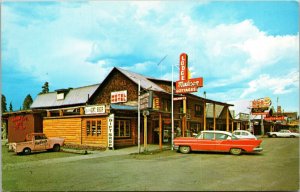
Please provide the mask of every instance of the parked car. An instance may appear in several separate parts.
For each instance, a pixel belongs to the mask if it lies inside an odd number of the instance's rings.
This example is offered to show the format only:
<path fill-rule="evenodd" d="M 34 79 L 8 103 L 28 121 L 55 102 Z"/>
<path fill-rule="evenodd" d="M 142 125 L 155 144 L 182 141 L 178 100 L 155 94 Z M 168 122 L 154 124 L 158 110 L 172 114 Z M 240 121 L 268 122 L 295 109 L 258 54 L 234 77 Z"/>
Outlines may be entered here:
<path fill-rule="evenodd" d="M 292 132 L 289 130 L 281 130 L 278 132 L 267 132 L 268 137 L 299 137 L 300 135 L 299 133 Z"/>
<path fill-rule="evenodd" d="M 60 151 L 60 147 L 63 146 L 64 142 L 64 138 L 47 138 L 45 134 L 41 133 L 32 133 L 27 135 L 25 141 L 23 142 L 14 143 L 10 143 L 14 152 L 18 154 L 21 153 L 25 154 L 26 155 L 30 154 L 33 151 L 40 151 L 51 150 L 56 152 Z"/>
<path fill-rule="evenodd" d="M 255 136 L 248 131 L 244 130 L 234 130 L 232 134 L 238 138 L 243 139 L 253 139 L 257 140 L 256 136 Z"/>
<path fill-rule="evenodd" d="M 243 152 L 259 152 L 263 150 L 261 146 L 262 140 L 246 139 L 240 139 L 228 132 L 224 131 L 202 131 L 195 137 L 178 137 L 174 139 L 174 143 L 173 148 L 178 151 L 185 154 L 189 153 L 191 151 L 212 151 L 225 152 L 229 152 L 234 155 L 239 155 Z"/>

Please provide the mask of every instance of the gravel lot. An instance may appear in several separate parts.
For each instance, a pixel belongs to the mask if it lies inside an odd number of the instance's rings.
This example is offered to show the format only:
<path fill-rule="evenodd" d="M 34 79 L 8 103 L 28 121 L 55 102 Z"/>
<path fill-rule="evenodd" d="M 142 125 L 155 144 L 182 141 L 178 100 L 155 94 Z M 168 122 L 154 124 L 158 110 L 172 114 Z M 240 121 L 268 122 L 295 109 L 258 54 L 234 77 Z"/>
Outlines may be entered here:
<path fill-rule="evenodd" d="M 108 191 L 140 190 L 151 191 L 221 191 L 239 191 L 243 190 L 252 191 L 276 191 L 280 190 L 289 191 L 297 191 L 299 188 L 299 139 L 287 138 L 263 138 L 263 145 L 264 151 L 257 154 L 244 154 L 239 156 L 235 156 L 225 153 L 220 153 L 196 152 L 186 155 L 178 153 L 174 151 L 166 150 L 162 152 L 153 152 L 145 154 L 132 154 L 126 155 L 125 151 L 118 150 L 107 153 L 107 155 L 96 154 L 84 155 L 74 155 L 49 159 L 39 159 L 35 161 L 33 157 L 42 154 L 35 154 L 28 156 L 23 156 L 23 162 L 18 161 L 10 164 L 9 158 L 17 158 L 10 153 L 2 153 L 8 156 L 3 164 L 2 175 L 3 191 L 97 191 L 107 190 Z M 25 160 L 30 157 L 30 161 Z"/>

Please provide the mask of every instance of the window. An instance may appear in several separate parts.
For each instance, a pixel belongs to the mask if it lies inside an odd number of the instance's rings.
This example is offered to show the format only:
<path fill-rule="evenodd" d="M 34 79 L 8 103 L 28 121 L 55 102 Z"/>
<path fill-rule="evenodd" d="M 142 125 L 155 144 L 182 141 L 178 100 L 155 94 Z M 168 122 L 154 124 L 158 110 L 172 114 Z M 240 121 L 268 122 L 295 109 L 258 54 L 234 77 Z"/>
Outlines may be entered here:
<path fill-rule="evenodd" d="M 115 120 L 114 131 L 115 137 L 130 137 L 131 135 L 130 120 Z"/>
<path fill-rule="evenodd" d="M 204 135 L 203 139 L 208 140 L 210 140 L 214 139 L 214 133 L 204 133 Z"/>
<path fill-rule="evenodd" d="M 86 124 L 86 130 L 87 136 L 90 135 L 90 121 L 87 121 Z"/>
<path fill-rule="evenodd" d="M 216 140 L 226 140 L 228 137 L 228 135 L 220 133 L 216 133 Z"/>
<path fill-rule="evenodd" d="M 101 130 L 102 132 L 101 127 L 101 121 L 97 121 L 97 136 L 101 135 Z"/>
<path fill-rule="evenodd" d="M 97 136 L 101 135 L 102 131 L 102 129 L 101 120 L 87 120 L 86 123 L 86 135 L 89 136 Z"/>
<path fill-rule="evenodd" d="M 201 116 L 202 114 L 202 110 L 201 105 L 195 105 L 195 116 Z"/>

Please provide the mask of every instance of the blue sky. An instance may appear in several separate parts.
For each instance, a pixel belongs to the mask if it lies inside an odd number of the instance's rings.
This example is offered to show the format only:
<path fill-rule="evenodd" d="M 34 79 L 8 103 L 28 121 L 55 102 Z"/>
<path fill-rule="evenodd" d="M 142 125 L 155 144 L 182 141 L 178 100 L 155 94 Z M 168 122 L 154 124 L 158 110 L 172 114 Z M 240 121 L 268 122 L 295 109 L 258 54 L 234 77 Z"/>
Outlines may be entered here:
<path fill-rule="evenodd" d="M 50 91 L 62 88 L 77 87 L 100 83 L 115 65 L 147 76 L 171 80 L 172 76 L 171 66 L 179 64 L 179 56 L 183 51 L 189 55 L 189 69 L 193 78 L 204 77 L 204 87 L 198 90 L 197 95 L 203 96 L 204 90 L 209 99 L 236 104 L 243 103 L 244 109 L 238 109 L 239 112 L 246 112 L 249 101 L 260 98 L 267 97 L 271 98 L 275 107 L 277 96 L 284 111 L 299 111 L 299 5 L 297 1 L 157 1 L 43 1 L 14 2 L 6 1 L 2 3 L 1 17 L 2 92 L 6 97 L 8 105 L 11 101 L 15 110 L 20 108 L 26 95 L 30 93 L 34 100 L 45 81 L 49 81 Z M 178 70 L 175 66 L 174 78 L 178 79 Z M 166 58 L 158 65 L 163 57 Z"/>

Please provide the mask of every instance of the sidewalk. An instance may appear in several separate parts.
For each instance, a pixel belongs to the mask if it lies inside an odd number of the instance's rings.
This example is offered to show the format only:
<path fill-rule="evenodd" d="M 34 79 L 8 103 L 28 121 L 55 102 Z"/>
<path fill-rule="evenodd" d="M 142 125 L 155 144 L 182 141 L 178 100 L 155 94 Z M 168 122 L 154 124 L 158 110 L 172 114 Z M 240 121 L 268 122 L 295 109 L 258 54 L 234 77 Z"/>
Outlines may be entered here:
<path fill-rule="evenodd" d="M 139 153 L 138 148 L 138 146 L 130 146 L 132 147 L 128 147 L 116 149 L 106 149 L 105 151 L 97 150 L 87 150 L 71 149 L 62 147 L 62 151 L 73 153 L 84 154 L 94 154 L 98 157 L 103 156 L 123 155 L 125 155 Z M 148 144 L 147 148 L 148 148 L 147 152 L 151 152 L 160 151 L 160 149 L 159 145 L 152 144 Z M 162 151 L 171 149 L 171 146 L 169 145 L 163 145 L 162 147 Z M 144 153 L 144 148 L 142 144 L 140 148 L 140 153 Z"/>

